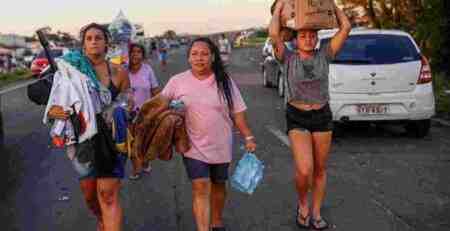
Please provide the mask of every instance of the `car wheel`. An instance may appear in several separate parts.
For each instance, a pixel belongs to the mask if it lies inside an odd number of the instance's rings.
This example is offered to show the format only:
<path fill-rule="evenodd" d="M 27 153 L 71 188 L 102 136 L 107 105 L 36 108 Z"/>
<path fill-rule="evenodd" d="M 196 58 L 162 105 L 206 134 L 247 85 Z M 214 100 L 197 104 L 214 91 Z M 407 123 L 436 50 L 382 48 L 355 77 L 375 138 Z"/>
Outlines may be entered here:
<path fill-rule="evenodd" d="M 278 89 L 278 93 L 279 97 L 284 97 L 284 90 L 283 77 L 284 76 L 280 75 L 279 74 L 277 87 Z"/>
<path fill-rule="evenodd" d="M 262 71 L 263 79 L 263 86 L 267 88 L 271 87 L 271 86 L 268 80 L 267 72 L 265 68 L 264 67 Z"/>
<path fill-rule="evenodd" d="M 405 128 L 408 134 L 409 135 L 413 137 L 420 138 L 422 138 L 428 135 L 431 124 L 430 119 L 426 119 L 428 120 L 424 120 L 412 121 L 407 124 Z"/>

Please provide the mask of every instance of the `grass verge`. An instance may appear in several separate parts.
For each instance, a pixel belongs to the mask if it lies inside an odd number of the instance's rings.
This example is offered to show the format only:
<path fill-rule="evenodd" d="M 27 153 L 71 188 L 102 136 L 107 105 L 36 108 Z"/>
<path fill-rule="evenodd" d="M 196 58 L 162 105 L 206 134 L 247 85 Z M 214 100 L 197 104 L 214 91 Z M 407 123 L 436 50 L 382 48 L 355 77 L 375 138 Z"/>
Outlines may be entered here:
<path fill-rule="evenodd" d="M 242 41 L 240 45 L 238 43 L 236 47 L 251 47 L 259 46 L 264 44 L 267 38 L 268 37 L 252 37 L 248 39 Z"/>
<path fill-rule="evenodd" d="M 32 75 L 29 69 L 18 69 L 16 70 L 8 73 L 0 74 L 0 88 L 6 87 L 5 86 L 17 81 L 31 79 L 32 77 Z"/>

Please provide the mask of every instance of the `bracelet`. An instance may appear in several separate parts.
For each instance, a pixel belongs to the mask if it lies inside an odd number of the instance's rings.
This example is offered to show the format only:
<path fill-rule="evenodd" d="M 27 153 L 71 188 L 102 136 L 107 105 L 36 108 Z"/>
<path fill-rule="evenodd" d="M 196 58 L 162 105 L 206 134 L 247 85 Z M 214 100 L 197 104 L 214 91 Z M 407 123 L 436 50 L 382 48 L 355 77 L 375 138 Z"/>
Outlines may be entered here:
<path fill-rule="evenodd" d="M 245 137 L 246 142 L 247 141 L 249 140 L 253 140 L 256 138 L 253 136 L 249 136 Z"/>

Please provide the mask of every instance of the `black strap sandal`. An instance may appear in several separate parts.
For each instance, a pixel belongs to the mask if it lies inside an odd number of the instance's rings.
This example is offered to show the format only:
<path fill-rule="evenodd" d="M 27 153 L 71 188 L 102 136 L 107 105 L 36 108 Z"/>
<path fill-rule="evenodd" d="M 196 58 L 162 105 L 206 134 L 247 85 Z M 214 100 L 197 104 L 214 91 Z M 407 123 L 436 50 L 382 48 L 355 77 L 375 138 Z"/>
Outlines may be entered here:
<path fill-rule="evenodd" d="M 297 226 L 301 229 L 309 229 L 310 227 L 310 221 L 311 219 L 309 214 L 305 216 L 302 215 L 299 207 L 297 205 L 296 216 L 296 222 Z"/>
<path fill-rule="evenodd" d="M 318 220 L 315 220 L 313 217 L 310 224 L 312 229 L 315 230 L 324 230 L 329 228 L 330 227 L 328 222 L 322 218 Z"/>
<path fill-rule="evenodd" d="M 213 226 L 212 231 L 226 231 L 226 228 L 224 227 L 214 227 Z"/>

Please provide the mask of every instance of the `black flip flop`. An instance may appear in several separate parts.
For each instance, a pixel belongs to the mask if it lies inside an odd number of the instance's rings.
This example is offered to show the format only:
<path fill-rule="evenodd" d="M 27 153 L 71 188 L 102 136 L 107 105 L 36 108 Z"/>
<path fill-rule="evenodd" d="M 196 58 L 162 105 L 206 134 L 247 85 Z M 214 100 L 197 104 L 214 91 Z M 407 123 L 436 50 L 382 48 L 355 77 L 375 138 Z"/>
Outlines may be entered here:
<path fill-rule="evenodd" d="M 224 227 L 214 227 L 213 226 L 212 231 L 226 231 L 226 228 Z"/>
<path fill-rule="evenodd" d="M 302 216 L 299 207 L 300 206 L 297 206 L 296 213 L 296 218 L 295 216 L 296 224 L 297 226 L 302 229 L 310 229 L 310 216 L 309 214 L 306 216 L 304 218 L 303 214 Z M 299 217 L 302 222 L 301 224 L 299 221 Z"/>

